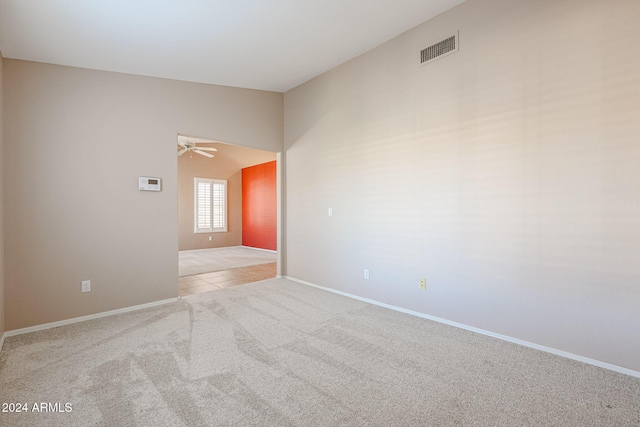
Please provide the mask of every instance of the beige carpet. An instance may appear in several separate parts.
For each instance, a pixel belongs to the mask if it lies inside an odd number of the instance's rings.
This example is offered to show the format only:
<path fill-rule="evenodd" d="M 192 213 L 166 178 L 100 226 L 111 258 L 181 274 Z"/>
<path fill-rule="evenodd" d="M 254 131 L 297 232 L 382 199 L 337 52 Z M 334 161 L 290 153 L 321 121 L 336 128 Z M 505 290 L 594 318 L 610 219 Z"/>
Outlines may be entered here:
<path fill-rule="evenodd" d="M 640 379 L 624 375 L 375 306 L 281 279 L 274 279 L 188 297 L 177 303 L 9 338 L 0 354 L 0 402 L 26 402 L 30 408 L 36 402 L 71 403 L 72 413 L 0 413 L 0 425 L 65 426 L 445 426 L 640 426 Z"/>
<path fill-rule="evenodd" d="M 229 247 L 184 251 L 179 251 L 179 277 L 218 271 L 276 262 L 276 253 L 247 247 L 237 246 L 233 247 Z"/>

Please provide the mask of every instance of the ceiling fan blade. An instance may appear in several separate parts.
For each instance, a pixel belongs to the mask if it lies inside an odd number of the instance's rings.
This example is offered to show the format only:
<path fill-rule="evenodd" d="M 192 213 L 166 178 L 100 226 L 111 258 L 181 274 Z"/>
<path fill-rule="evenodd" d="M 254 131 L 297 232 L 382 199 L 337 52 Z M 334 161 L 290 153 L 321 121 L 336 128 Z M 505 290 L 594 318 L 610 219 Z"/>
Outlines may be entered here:
<path fill-rule="evenodd" d="M 216 148 L 204 147 L 195 147 L 199 150 L 206 151 L 217 151 L 217 149 Z"/>
<path fill-rule="evenodd" d="M 207 157 L 212 158 L 214 157 L 214 155 L 207 153 L 198 149 L 194 149 L 193 152 L 200 154 Z"/>
<path fill-rule="evenodd" d="M 182 156 L 187 150 L 187 148 L 183 148 L 179 151 L 178 152 L 178 156 Z"/>

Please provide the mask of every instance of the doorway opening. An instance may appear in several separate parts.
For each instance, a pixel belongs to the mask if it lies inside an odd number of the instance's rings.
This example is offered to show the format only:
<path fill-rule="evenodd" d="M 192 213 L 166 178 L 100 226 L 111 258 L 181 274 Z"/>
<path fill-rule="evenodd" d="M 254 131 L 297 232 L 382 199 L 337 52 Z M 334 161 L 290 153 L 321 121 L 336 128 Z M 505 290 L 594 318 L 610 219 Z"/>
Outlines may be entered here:
<path fill-rule="evenodd" d="M 178 134 L 178 253 L 179 264 L 178 295 L 182 297 L 276 277 L 277 271 L 277 205 L 278 201 L 277 153 L 236 145 L 215 140 Z"/>

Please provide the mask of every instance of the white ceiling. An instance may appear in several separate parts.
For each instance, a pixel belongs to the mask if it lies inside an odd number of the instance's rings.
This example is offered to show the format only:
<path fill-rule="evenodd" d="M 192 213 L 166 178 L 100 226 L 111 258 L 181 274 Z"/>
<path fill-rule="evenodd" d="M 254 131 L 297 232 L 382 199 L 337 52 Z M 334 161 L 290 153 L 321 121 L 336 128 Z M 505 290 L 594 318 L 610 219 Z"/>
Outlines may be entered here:
<path fill-rule="evenodd" d="M 355 57 L 460 3 L 465 0 L 0 0 L 0 50 L 4 57 L 87 68 L 198 82 L 284 92 L 350 59 Z"/>

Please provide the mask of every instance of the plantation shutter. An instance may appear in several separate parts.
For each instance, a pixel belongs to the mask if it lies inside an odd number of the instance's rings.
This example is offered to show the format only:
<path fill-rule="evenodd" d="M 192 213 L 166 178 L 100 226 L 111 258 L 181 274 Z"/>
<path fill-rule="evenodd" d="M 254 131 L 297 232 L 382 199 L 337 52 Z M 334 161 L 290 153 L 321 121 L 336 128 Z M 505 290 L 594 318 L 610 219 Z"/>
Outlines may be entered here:
<path fill-rule="evenodd" d="M 213 185 L 213 229 L 226 229 L 226 215 L 227 211 L 226 200 L 226 182 L 222 183 L 216 182 Z"/>
<path fill-rule="evenodd" d="M 212 223 L 211 212 L 212 208 L 210 195 L 211 191 L 211 183 L 204 181 L 197 181 L 196 186 L 197 190 L 196 199 L 196 231 L 211 231 L 212 227 Z"/>
<path fill-rule="evenodd" d="M 227 181 L 204 178 L 194 178 L 194 233 L 217 232 L 227 232 Z"/>

